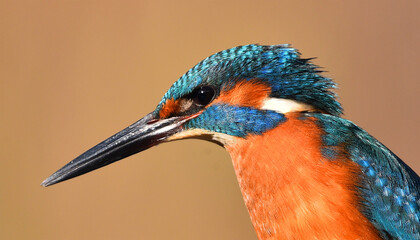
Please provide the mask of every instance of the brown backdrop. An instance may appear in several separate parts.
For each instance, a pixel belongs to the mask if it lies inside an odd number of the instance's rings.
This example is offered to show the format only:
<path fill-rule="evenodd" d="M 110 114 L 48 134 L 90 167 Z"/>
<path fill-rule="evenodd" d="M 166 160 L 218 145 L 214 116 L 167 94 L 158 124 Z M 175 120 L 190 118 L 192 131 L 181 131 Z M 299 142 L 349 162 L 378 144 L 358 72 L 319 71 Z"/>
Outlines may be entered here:
<path fill-rule="evenodd" d="M 304 57 L 319 57 L 314 61 L 323 67 L 340 85 L 339 93 L 348 118 L 360 125 L 389 147 L 416 171 L 420 173 L 419 150 L 420 131 L 419 124 L 420 2 L 414 1 L 317 1 L 164 1 L 6 1 L 0 0 L 0 7 L 0 239 L 256 239 L 240 194 L 228 154 L 221 148 L 210 143 L 193 140 L 181 141 L 162 145 L 90 174 L 49 188 L 38 186 L 43 179 L 85 150 L 153 110 L 163 94 L 178 77 L 199 61 L 217 51 L 239 45 L 251 43 L 271 44 L 288 43 L 301 50 Z"/>

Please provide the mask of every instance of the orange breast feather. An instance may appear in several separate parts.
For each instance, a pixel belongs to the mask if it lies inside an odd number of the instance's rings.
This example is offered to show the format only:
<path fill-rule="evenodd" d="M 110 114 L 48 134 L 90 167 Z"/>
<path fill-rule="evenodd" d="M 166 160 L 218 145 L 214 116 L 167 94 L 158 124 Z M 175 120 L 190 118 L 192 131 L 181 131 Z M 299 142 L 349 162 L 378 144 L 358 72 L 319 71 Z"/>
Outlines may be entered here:
<path fill-rule="evenodd" d="M 237 139 L 236 145 L 226 146 L 231 155 L 236 173 L 244 199 L 259 239 L 380 239 L 374 227 L 359 211 L 359 198 L 356 192 L 352 190 L 358 182 L 357 174 L 361 171 L 357 164 L 343 157 L 333 160 L 325 159 L 320 152 L 321 146 L 321 131 L 316 124 L 313 119 L 297 120 L 297 114 L 288 114 L 286 122 L 262 135 L 249 137 L 245 139 Z"/>

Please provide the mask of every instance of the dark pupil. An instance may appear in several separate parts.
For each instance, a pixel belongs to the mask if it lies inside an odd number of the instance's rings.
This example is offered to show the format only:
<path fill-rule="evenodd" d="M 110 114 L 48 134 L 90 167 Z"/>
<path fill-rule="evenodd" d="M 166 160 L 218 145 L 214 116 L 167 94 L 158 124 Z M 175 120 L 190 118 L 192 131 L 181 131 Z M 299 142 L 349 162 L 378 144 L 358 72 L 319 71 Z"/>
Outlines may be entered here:
<path fill-rule="evenodd" d="M 206 105 L 212 101 L 215 94 L 215 92 L 213 88 L 208 86 L 203 86 L 205 87 L 200 87 L 200 88 L 196 90 L 196 93 L 194 99 L 195 103 L 199 105 Z"/>

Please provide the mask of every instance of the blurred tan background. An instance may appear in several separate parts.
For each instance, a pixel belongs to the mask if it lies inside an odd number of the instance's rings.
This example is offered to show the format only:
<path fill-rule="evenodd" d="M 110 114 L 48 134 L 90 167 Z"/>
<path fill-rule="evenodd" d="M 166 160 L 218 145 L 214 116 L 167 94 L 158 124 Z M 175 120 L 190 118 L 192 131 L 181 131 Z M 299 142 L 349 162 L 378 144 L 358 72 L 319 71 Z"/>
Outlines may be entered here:
<path fill-rule="evenodd" d="M 328 75 L 340 84 L 339 96 L 348 118 L 360 125 L 390 148 L 416 171 L 420 172 L 419 150 L 420 130 L 419 78 L 420 50 L 420 1 L 279 1 L 102 1 L 0 1 L 0 239 L 257 239 L 242 200 L 228 153 L 221 148 L 210 143 L 192 140 L 164 144 L 92 173 L 48 188 L 39 185 L 46 177 L 84 151 L 153 110 L 163 94 L 175 80 L 191 67 L 207 56 L 223 49 L 250 43 L 271 44 L 290 43 L 301 51 L 304 57 L 318 57 L 314 62 L 324 67 Z"/>

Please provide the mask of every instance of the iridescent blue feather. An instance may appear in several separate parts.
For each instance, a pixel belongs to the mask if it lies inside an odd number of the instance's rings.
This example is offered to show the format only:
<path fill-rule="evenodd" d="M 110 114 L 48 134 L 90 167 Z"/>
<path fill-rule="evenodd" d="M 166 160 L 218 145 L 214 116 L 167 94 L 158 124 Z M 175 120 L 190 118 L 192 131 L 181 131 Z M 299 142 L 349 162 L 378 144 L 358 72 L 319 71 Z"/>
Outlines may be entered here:
<path fill-rule="evenodd" d="M 366 132 L 348 120 L 333 116 L 324 114 L 308 114 L 317 118 L 321 127 L 326 132 L 322 139 L 326 148 L 335 147 L 344 144 L 349 158 L 360 165 L 363 173 L 361 177 L 362 185 L 358 187 L 359 191 L 364 202 L 361 203 L 361 210 L 365 215 L 381 233 L 384 239 L 399 239 L 403 240 L 416 239 L 420 239 L 420 177 L 400 159 L 382 144 Z"/>
<path fill-rule="evenodd" d="M 310 59 L 304 59 L 300 58 L 300 54 L 297 50 L 286 45 L 263 46 L 251 44 L 251 45 L 241 46 L 225 50 L 210 56 L 199 63 L 178 79 L 166 93 L 155 111 L 158 112 L 167 99 L 173 99 L 175 100 L 187 95 L 197 87 L 203 85 L 211 85 L 221 90 L 234 86 L 237 82 L 246 79 L 253 79 L 257 78 L 268 83 L 272 88 L 272 97 L 291 99 L 310 104 L 320 110 L 333 115 L 339 115 L 343 112 L 340 105 L 336 100 L 336 95 L 329 90 L 335 87 L 335 83 L 330 79 L 320 75 L 320 71 L 316 65 L 310 63 Z"/>

